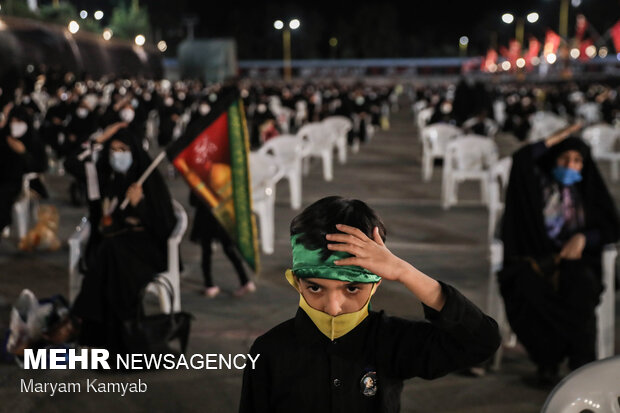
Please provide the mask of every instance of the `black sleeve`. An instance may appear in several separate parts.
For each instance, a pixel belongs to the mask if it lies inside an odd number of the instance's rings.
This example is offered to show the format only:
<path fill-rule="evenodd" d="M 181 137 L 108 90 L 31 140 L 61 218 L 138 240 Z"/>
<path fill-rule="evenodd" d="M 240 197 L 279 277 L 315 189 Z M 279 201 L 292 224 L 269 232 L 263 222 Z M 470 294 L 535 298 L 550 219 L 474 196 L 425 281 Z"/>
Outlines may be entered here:
<path fill-rule="evenodd" d="M 485 314 L 454 288 L 444 283 L 440 283 L 446 298 L 445 306 L 438 312 L 424 305 L 425 316 L 431 322 L 414 322 L 393 317 L 387 318 L 386 323 L 380 334 L 380 341 L 385 344 L 385 348 L 380 348 L 379 355 L 393 375 L 402 379 L 417 377 L 430 379 L 442 376 L 450 372 L 471 366 L 490 358 L 499 346 L 501 341 L 497 324 L 493 319 Z"/>
<path fill-rule="evenodd" d="M 244 371 L 239 411 L 239 413 L 270 413 L 273 409 L 270 408 L 270 379 L 271 375 L 269 371 L 269 364 L 265 358 L 265 354 L 261 353 L 256 362 L 254 371 L 250 362 L 247 364 Z M 256 342 L 250 349 L 249 354 L 254 357 L 258 354 Z"/>
<path fill-rule="evenodd" d="M 25 169 L 26 172 L 36 172 L 41 173 L 47 171 L 47 157 L 44 146 L 37 136 L 33 135 L 29 143 L 28 144 L 26 153 L 24 153 Z"/>

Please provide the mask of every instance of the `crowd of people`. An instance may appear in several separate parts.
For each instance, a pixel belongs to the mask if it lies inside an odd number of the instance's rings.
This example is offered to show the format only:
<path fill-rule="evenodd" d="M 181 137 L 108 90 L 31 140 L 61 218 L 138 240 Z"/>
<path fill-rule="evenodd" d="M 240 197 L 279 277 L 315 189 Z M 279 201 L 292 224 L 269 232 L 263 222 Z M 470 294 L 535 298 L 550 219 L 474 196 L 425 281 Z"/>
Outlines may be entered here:
<path fill-rule="evenodd" d="M 224 85 L 189 81 L 77 77 L 69 72 L 61 76 L 34 72 L 13 86 L 1 85 L 0 106 L 0 230 L 10 224 L 12 206 L 20 195 L 24 175 L 29 172 L 46 173 L 50 164 L 60 163 L 73 179 L 71 198 L 76 205 L 86 204 L 92 229 L 80 270 L 87 274 L 72 311 L 83 344 L 104 347 L 122 353 L 121 322 L 135 315 L 140 292 L 166 265 L 166 241 L 176 222 L 172 200 L 165 178 L 156 170 L 142 185 L 137 180 L 151 162 L 148 149 L 156 145 L 162 149 L 181 136 L 192 121 L 208 115 Z M 569 356 L 572 369 L 594 360 L 594 312 L 602 287 L 599 269 L 601 246 L 619 239 L 616 208 L 584 143 L 571 135 L 582 127 L 577 123 L 543 143 L 517 152 L 508 190 L 502 236 L 506 250 L 502 287 L 510 323 L 544 377 L 555 376 L 560 359 Z M 600 104 L 602 121 L 617 125 L 620 115 L 620 97 L 616 86 L 601 84 L 485 84 L 464 79 L 457 83 L 435 86 L 410 85 L 405 89 L 413 103 L 425 102 L 421 107 L 434 108 L 428 123 L 443 122 L 461 126 L 474 133 L 490 136 L 489 121 L 524 141 L 530 128 L 529 115 L 542 109 L 573 119 L 578 104 L 590 101 Z M 302 125 L 337 114 L 351 119 L 354 126 L 348 137 L 353 147 L 367 141 L 373 128 L 389 128 L 389 112 L 399 104 L 397 86 L 375 86 L 362 83 L 314 82 L 258 82 L 242 80 L 237 84 L 246 109 L 251 148 L 255 149 L 274 136 L 296 132 Z M 205 296 L 213 298 L 220 292 L 211 275 L 211 242 L 218 238 L 239 276 L 240 286 L 235 295 L 240 296 L 257 290 L 235 250 L 226 241 L 210 211 L 194 199 L 190 203 L 197 207 L 191 239 L 201 244 Z M 29 186 L 43 198 L 49 196 L 41 178 Z M 567 334 L 580 333 L 575 345 L 566 346 Z M 534 223 L 527 233 L 520 230 L 534 216 Z M 543 323 L 534 327 L 534 320 L 548 320 L 554 329 Z M 127 209 L 119 206 L 127 198 Z"/>

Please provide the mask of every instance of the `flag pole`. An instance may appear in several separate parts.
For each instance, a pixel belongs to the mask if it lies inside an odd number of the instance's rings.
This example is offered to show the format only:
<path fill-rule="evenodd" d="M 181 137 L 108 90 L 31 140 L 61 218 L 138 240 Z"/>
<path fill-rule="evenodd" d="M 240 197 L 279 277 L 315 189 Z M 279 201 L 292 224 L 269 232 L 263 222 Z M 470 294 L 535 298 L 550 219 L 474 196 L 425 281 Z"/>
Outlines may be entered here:
<path fill-rule="evenodd" d="M 166 152 L 162 151 L 153 161 L 144 172 L 140 177 L 136 183 L 141 186 L 144 182 L 150 175 L 155 169 L 163 160 L 166 156 Z M 126 196 L 123 202 L 120 207 L 121 210 L 123 210 L 128 206 L 129 200 Z"/>

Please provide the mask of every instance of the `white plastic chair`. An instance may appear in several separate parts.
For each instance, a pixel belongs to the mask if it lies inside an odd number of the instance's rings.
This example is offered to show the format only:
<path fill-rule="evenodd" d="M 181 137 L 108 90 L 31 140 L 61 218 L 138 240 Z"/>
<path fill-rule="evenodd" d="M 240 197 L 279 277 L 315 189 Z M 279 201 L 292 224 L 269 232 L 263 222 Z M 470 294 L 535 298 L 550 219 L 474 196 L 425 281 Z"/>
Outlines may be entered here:
<path fill-rule="evenodd" d="M 462 130 L 450 124 L 437 123 L 425 127 L 421 130 L 422 146 L 422 179 L 429 182 L 432 177 L 434 162 L 435 159 L 443 159 L 446 151 L 448 142 L 463 134 Z"/>
<path fill-rule="evenodd" d="M 593 158 L 597 160 L 610 162 L 612 181 L 618 181 L 619 177 L 620 151 L 617 147 L 620 143 L 620 130 L 606 124 L 597 124 L 585 128 L 582 133 L 582 137 L 588 144 L 591 148 Z"/>
<path fill-rule="evenodd" d="M 280 135 L 270 139 L 259 149 L 258 153 L 273 156 L 273 160 L 283 175 L 288 180 L 289 186 L 291 208 L 296 210 L 300 208 L 302 203 L 302 162 L 307 150 L 303 142 L 294 135 Z"/>
<path fill-rule="evenodd" d="M 620 360 L 620 356 L 614 357 L 589 363 L 576 370 L 562 380 L 549 395 L 541 411 L 543 413 L 620 413 Z"/>
<path fill-rule="evenodd" d="M 600 104 L 593 102 L 587 102 L 577 106 L 575 113 L 576 115 L 584 120 L 586 124 L 593 124 L 601 121 L 601 115 Z"/>
<path fill-rule="evenodd" d="M 431 118 L 434 113 L 434 108 L 432 107 L 427 107 L 425 108 L 420 110 L 417 115 L 416 120 L 416 124 L 418 128 L 420 132 L 429 122 Z"/>
<path fill-rule="evenodd" d="M 493 102 L 493 112 L 494 118 L 497 123 L 500 127 L 503 127 L 505 122 L 507 118 L 506 109 L 506 104 L 504 100 L 498 99 Z"/>
<path fill-rule="evenodd" d="M 17 201 L 13 205 L 12 209 L 14 234 L 19 241 L 27 234 L 31 222 L 36 222 L 37 218 L 39 204 L 37 199 L 31 196 L 30 186 L 30 182 L 38 177 L 39 173 L 28 173 L 23 175 L 22 180 L 22 191 Z"/>
<path fill-rule="evenodd" d="M 311 157 L 319 157 L 322 159 L 323 175 L 325 181 L 329 181 L 333 180 L 333 151 L 335 144 L 335 135 L 323 124 L 318 122 L 315 122 L 304 125 L 296 134 L 299 139 L 308 141 L 308 151 L 304 158 L 304 174 L 309 173 L 309 162 Z"/>
<path fill-rule="evenodd" d="M 442 208 L 447 209 L 454 205 L 458 202 L 457 196 L 458 184 L 467 180 L 479 180 L 481 189 L 481 200 L 483 204 L 488 205 L 488 187 L 489 183 L 488 174 L 489 168 L 497 161 L 498 155 L 497 144 L 490 138 L 474 135 L 465 135 L 450 141 L 447 145 L 443 169 L 442 190 Z"/>
<path fill-rule="evenodd" d="M 491 240 L 495 231 L 497 224 L 497 219 L 502 213 L 504 206 L 502 199 L 502 193 L 504 193 L 507 186 L 512 164 L 512 157 L 504 157 L 491 166 L 489 173 L 488 195 L 489 199 L 488 208 L 489 212 L 488 231 L 489 240 Z"/>
<path fill-rule="evenodd" d="M 597 323 L 597 359 L 603 359 L 614 355 L 615 329 L 615 263 L 618 253 L 617 247 L 613 243 L 603 247 L 602 260 L 602 279 L 605 289 L 601 297 L 601 302 L 596 309 Z M 505 346 L 512 347 L 516 345 L 516 336 L 511 330 L 506 318 L 504 307 L 497 280 L 497 274 L 503 267 L 503 243 L 498 239 L 492 239 L 489 249 L 490 257 L 490 270 L 487 300 L 487 313 L 496 320 L 503 337 L 507 338 Z M 500 346 L 494 357 L 493 366 L 496 370 L 500 368 L 504 348 Z"/>
<path fill-rule="evenodd" d="M 173 200 L 173 208 L 177 221 L 173 230 L 168 240 L 168 266 L 167 270 L 157 275 L 157 277 L 164 277 L 169 281 L 173 289 L 174 303 L 173 311 L 177 312 L 181 310 L 180 287 L 180 276 L 179 245 L 188 225 L 188 217 L 182 205 L 178 201 Z M 82 275 L 79 271 L 79 261 L 91 231 L 91 224 L 85 216 L 68 240 L 69 248 L 69 299 L 72 304 L 80 291 L 82 280 Z M 158 294 L 160 302 L 160 306 L 163 312 L 170 312 L 171 308 L 170 297 L 165 287 L 157 283 L 150 283 L 147 287 L 147 291 Z"/>
<path fill-rule="evenodd" d="M 249 158 L 252 192 L 252 207 L 259 220 L 259 227 L 262 251 L 266 254 L 272 254 L 274 251 L 274 241 L 275 235 L 274 222 L 275 216 L 274 216 L 276 193 L 276 184 L 283 176 L 276 163 L 275 156 L 256 152 L 251 152 Z"/>
<path fill-rule="evenodd" d="M 499 131 L 499 127 L 497 123 L 493 120 L 489 118 L 484 118 L 484 135 L 490 137 L 495 137 Z M 464 122 L 461 126 L 463 130 L 467 130 L 475 125 L 478 121 L 477 117 L 472 117 Z"/>
<path fill-rule="evenodd" d="M 332 130 L 335 135 L 335 143 L 338 150 L 339 162 L 342 164 L 346 163 L 347 157 L 347 139 L 349 131 L 352 129 L 353 125 L 351 120 L 343 116 L 330 116 L 322 120 L 322 123 Z"/>
<path fill-rule="evenodd" d="M 529 117 L 531 128 L 529 132 L 528 141 L 533 142 L 542 140 L 568 125 L 568 121 L 565 119 L 551 112 L 540 112 L 536 112 Z"/>

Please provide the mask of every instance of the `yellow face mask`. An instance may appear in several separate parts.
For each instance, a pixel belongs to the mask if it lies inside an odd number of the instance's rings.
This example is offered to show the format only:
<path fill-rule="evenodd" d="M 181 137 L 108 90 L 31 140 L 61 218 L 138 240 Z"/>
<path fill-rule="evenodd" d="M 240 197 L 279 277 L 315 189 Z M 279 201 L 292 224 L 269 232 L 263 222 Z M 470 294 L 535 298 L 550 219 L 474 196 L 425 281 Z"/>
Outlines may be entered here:
<path fill-rule="evenodd" d="M 374 284 L 367 302 L 363 305 L 361 309 L 355 312 L 343 314 L 337 316 L 333 316 L 313 308 L 308 304 L 301 293 L 301 289 L 291 270 L 287 270 L 285 275 L 288 283 L 300 293 L 300 298 L 299 305 L 310 318 L 318 329 L 327 337 L 332 341 L 345 335 L 352 330 L 364 320 L 368 315 L 368 308 L 370 300 L 378 285 Z"/>

